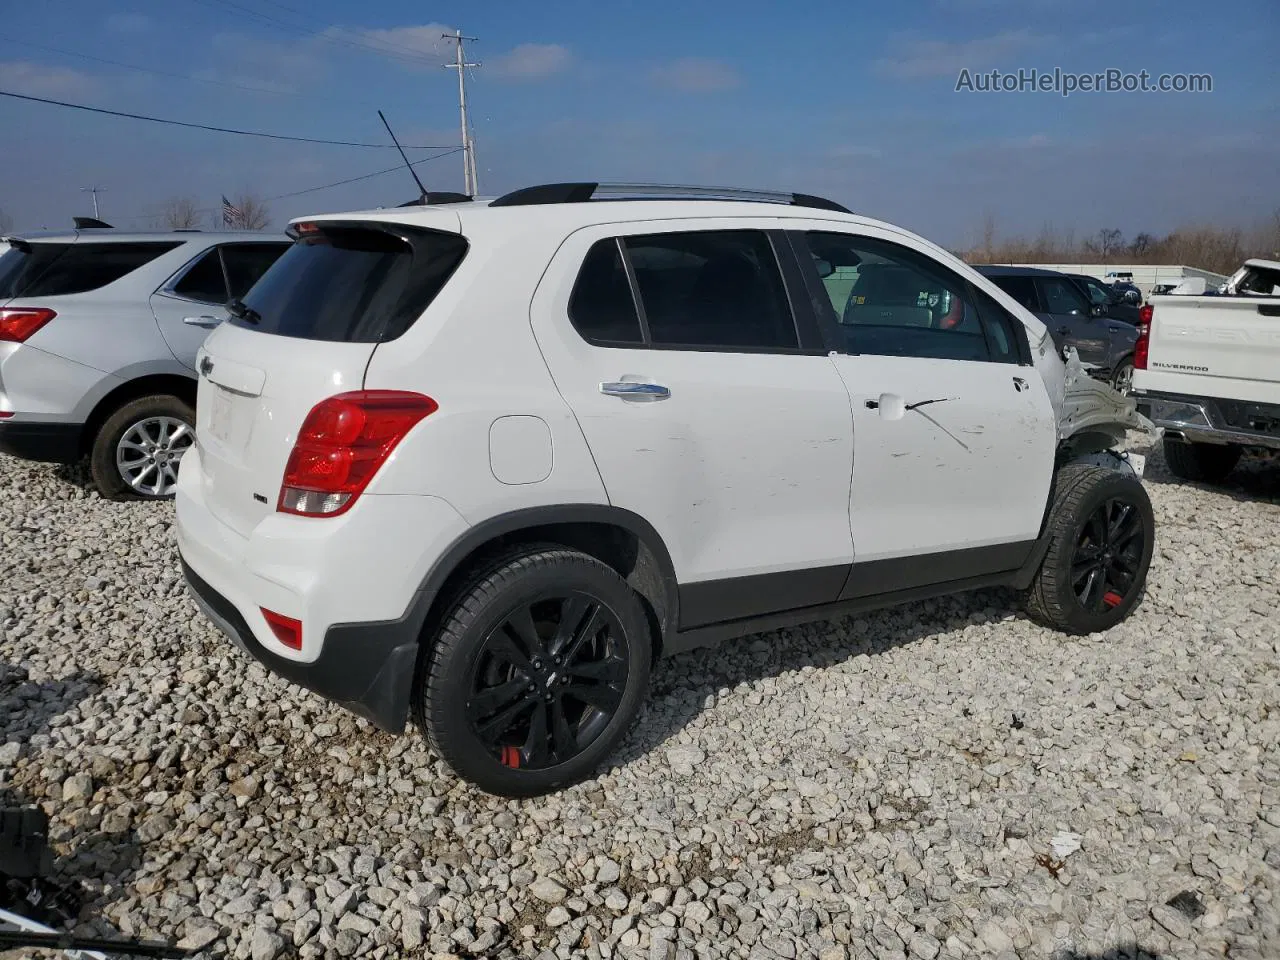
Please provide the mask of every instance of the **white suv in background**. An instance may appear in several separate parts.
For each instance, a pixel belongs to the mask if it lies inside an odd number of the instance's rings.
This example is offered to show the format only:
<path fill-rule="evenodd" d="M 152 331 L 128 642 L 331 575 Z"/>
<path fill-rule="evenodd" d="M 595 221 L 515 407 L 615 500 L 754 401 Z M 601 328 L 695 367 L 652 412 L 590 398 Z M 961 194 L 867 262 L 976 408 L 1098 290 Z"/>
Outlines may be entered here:
<path fill-rule="evenodd" d="M 1139 603 L 1154 542 L 1154 516 L 1139 478 L 1116 449 L 1136 417 L 1132 404 L 1057 356 L 1043 324 L 971 267 L 924 239 L 811 196 L 627 189 L 610 201 L 597 183 L 534 186 L 500 198 L 306 218 L 290 226 L 296 242 L 201 349 L 197 441 L 178 478 L 177 533 L 186 579 L 203 609 L 227 634 L 273 670 L 398 733 L 412 711 L 437 751 L 459 775 L 496 794 L 535 795 L 588 775 L 611 751 L 641 705 L 652 660 L 713 639 L 996 583 L 1029 588 L 1031 613 L 1067 633 L 1107 630 Z"/>
<path fill-rule="evenodd" d="M 68 232 L 27 234 L 0 239 L 0 452 L 31 460 L 73 463 L 88 455 L 93 479 L 103 497 L 159 499 L 173 496 L 179 462 L 192 441 L 196 387 L 195 355 L 208 332 L 228 316 L 227 304 L 242 297 L 288 246 L 286 238 L 260 234 L 187 231 L 139 234 L 99 225 Z"/>

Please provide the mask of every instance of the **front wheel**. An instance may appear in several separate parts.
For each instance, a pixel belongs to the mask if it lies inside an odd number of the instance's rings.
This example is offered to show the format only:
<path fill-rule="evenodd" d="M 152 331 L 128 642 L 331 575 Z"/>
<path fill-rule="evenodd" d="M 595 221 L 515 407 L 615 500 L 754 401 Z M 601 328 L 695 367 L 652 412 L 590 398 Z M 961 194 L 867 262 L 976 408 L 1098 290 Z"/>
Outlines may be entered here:
<path fill-rule="evenodd" d="M 1154 544 L 1154 516 L 1146 490 L 1135 476 L 1087 464 L 1067 464 L 1056 474 L 1054 500 L 1048 520 L 1049 547 L 1027 597 L 1029 613 L 1042 624 L 1070 634 L 1087 634 L 1107 630 L 1124 619 L 1142 598 Z"/>
<path fill-rule="evenodd" d="M 635 717 L 647 688 L 652 648 L 650 626 L 638 595 L 612 568 L 579 551 L 550 546 L 503 558 L 472 583 L 454 603 L 421 666 L 414 690 L 414 713 L 435 751 L 459 775 L 489 793 L 515 797 L 540 795 L 585 778 L 607 757 Z"/>
<path fill-rule="evenodd" d="M 128 402 L 108 416 L 94 437 L 90 455 L 91 475 L 101 495 L 110 500 L 139 499 L 169 499 L 175 494 L 180 459 L 194 443 L 195 410 L 183 400 L 173 395 L 151 395 Z"/>

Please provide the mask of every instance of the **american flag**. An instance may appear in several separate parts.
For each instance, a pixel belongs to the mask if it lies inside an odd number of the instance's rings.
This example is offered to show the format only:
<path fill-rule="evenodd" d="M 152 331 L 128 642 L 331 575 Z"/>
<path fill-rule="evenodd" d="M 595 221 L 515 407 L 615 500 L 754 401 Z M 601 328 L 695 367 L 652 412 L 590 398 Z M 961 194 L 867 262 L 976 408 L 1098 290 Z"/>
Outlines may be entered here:
<path fill-rule="evenodd" d="M 243 212 L 233 204 L 223 194 L 222 199 L 222 213 L 223 225 L 228 227 L 239 226 L 243 226 Z"/>

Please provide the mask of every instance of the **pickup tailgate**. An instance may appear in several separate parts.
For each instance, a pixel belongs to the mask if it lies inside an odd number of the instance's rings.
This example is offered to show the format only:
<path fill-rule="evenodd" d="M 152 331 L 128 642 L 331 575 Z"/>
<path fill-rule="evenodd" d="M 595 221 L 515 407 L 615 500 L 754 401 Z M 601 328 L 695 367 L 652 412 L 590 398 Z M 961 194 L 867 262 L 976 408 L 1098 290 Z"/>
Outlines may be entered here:
<path fill-rule="evenodd" d="M 1153 296 L 1147 369 L 1135 373 L 1134 387 L 1140 390 L 1270 400 L 1280 385 L 1280 299 L 1274 298 Z M 1246 397 L 1261 391 L 1268 396 Z"/>

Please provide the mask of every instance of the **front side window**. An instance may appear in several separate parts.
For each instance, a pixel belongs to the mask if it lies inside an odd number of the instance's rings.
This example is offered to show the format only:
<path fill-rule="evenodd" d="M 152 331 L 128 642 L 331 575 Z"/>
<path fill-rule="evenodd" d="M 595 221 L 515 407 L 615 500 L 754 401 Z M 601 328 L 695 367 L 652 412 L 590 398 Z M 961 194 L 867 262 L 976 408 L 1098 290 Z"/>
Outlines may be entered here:
<path fill-rule="evenodd" d="M 759 349 L 797 349 L 798 337 L 777 261 L 767 234 L 751 230 L 725 230 L 630 236 L 622 240 L 632 269 L 652 345 L 726 350 Z"/>
<path fill-rule="evenodd" d="M 1085 316 L 1089 311 L 1088 305 L 1073 284 L 1065 278 L 1051 277 L 1043 277 L 1039 281 L 1045 305 L 1045 312 L 1052 314 Z"/>
<path fill-rule="evenodd" d="M 984 361 L 991 358 L 982 321 L 971 297 L 967 283 L 927 257 L 900 245 L 864 236 L 814 232 L 805 235 L 811 259 L 831 301 L 842 346 L 848 353 Z"/>

